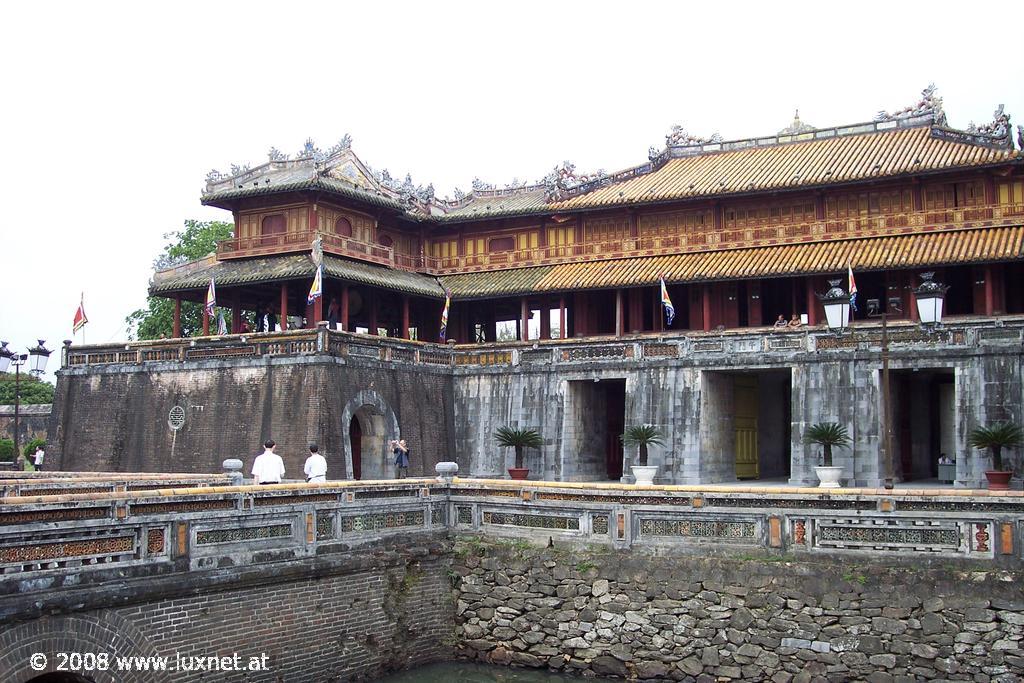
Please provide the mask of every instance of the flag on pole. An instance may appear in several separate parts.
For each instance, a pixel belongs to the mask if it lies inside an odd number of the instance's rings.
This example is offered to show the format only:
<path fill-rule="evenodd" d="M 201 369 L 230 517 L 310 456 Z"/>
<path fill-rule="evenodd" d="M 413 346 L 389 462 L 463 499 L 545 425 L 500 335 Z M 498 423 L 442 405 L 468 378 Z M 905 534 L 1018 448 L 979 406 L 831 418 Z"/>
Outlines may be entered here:
<path fill-rule="evenodd" d="M 675 317 L 675 310 L 668 293 L 664 277 L 660 278 L 661 296 L 661 302 L 664 308 L 664 313 L 667 327 L 671 326 Z"/>
<path fill-rule="evenodd" d="M 218 335 L 224 335 L 228 334 L 228 330 L 225 318 L 223 308 L 218 313 L 218 318 L 217 322 L 218 330 Z"/>
<path fill-rule="evenodd" d="M 445 289 L 445 302 L 441 316 L 439 337 L 442 342 L 446 340 L 446 333 L 448 321 L 451 296 L 451 289 Z"/>
<path fill-rule="evenodd" d="M 307 304 L 312 304 L 314 301 L 322 296 L 322 264 L 317 267 L 316 273 L 307 298 Z"/>
<path fill-rule="evenodd" d="M 858 291 L 852 269 L 852 265 L 848 264 L 848 286 L 851 309 L 855 312 L 859 311 L 856 303 Z"/>
<path fill-rule="evenodd" d="M 73 325 L 73 333 L 77 333 L 88 321 L 87 317 L 84 310 L 84 293 L 82 293 L 80 304 L 74 316 Z"/>
<path fill-rule="evenodd" d="M 208 314 L 212 316 L 216 305 L 216 297 L 214 279 L 211 278 L 206 297 L 205 309 Z"/>

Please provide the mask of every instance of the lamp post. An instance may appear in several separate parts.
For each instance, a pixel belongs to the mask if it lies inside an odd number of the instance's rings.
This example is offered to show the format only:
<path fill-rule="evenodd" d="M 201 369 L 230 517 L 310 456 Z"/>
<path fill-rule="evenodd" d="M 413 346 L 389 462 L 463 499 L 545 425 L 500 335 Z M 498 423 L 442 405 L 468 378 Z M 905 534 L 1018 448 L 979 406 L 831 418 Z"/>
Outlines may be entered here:
<path fill-rule="evenodd" d="M 830 289 L 823 294 L 817 294 L 825 309 L 827 324 L 830 330 L 840 335 L 849 327 L 850 299 L 848 294 L 841 286 L 841 279 L 829 280 Z"/>
<path fill-rule="evenodd" d="M 891 488 L 894 477 L 894 470 L 891 419 L 891 397 L 887 324 L 887 316 L 890 309 L 895 313 L 902 313 L 901 302 L 898 297 L 888 297 L 886 306 L 882 307 L 878 299 L 867 299 L 867 316 L 872 317 L 880 317 L 882 324 L 881 354 L 882 360 L 882 406 L 884 430 L 883 437 L 884 461 L 886 488 Z"/>
<path fill-rule="evenodd" d="M 43 340 L 38 340 L 38 346 L 28 349 L 28 353 L 19 354 L 11 351 L 7 348 L 7 342 L 0 342 L 0 372 L 6 372 L 11 364 L 15 366 L 14 420 L 13 441 L 15 462 L 20 462 L 21 455 L 19 451 L 20 383 L 20 367 L 30 360 L 29 371 L 37 376 L 43 374 L 51 351 L 45 348 Z"/>

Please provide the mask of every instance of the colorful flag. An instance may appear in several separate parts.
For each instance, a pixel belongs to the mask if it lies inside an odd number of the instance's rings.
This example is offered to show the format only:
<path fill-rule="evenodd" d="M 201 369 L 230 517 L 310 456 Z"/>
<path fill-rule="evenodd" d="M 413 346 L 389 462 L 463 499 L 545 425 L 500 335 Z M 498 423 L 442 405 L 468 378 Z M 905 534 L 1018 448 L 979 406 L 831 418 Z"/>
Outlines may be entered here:
<path fill-rule="evenodd" d="M 205 307 L 207 314 L 212 316 L 216 305 L 216 297 L 214 280 L 212 277 L 211 279 L 206 297 L 206 302 Z"/>
<path fill-rule="evenodd" d="M 311 305 L 314 301 L 322 296 L 322 265 L 317 267 L 316 273 L 307 298 L 307 303 Z"/>
<path fill-rule="evenodd" d="M 441 315 L 440 330 L 439 336 L 441 341 L 445 341 L 448 321 L 451 296 L 451 289 L 445 289 L 445 304 Z"/>
<path fill-rule="evenodd" d="M 858 292 L 853 272 L 852 271 L 852 265 L 848 265 L 848 286 L 851 309 L 856 313 L 858 309 L 856 301 Z"/>
<path fill-rule="evenodd" d="M 225 318 L 223 309 L 218 312 L 218 318 L 217 322 L 218 330 L 218 335 L 224 335 L 228 334 L 228 330 Z"/>
<path fill-rule="evenodd" d="M 670 327 L 674 321 L 675 315 L 675 309 L 669 296 L 664 278 L 660 278 L 661 294 L 661 302 L 664 308 L 664 313 L 666 320 L 666 326 Z"/>
<path fill-rule="evenodd" d="M 77 333 L 88 321 L 87 317 L 84 310 L 84 293 L 82 293 L 80 304 L 74 316 L 73 325 L 73 333 Z"/>

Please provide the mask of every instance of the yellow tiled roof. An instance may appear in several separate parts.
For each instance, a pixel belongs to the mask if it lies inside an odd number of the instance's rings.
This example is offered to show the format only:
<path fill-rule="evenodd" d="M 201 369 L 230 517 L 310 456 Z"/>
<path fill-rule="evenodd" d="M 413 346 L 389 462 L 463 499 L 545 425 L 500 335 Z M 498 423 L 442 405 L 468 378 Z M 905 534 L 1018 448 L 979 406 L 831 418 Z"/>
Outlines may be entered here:
<path fill-rule="evenodd" d="M 626 287 L 653 284 L 663 273 L 669 282 L 692 282 L 733 279 L 779 277 L 843 272 L 849 263 L 856 270 L 921 267 L 941 264 L 1004 261 L 1024 258 L 1024 226 L 977 229 L 739 249 L 649 257 L 630 258 L 461 275 L 441 278 L 456 298 L 511 295 L 550 291 L 568 291 L 576 289 Z"/>
<path fill-rule="evenodd" d="M 1011 149 L 987 147 L 943 138 L 930 127 L 920 127 L 837 137 L 669 159 L 660 169 L 547 205 L 554 211 L 754 192 L 782 190 L 991 164 L 1013 160 L 1018 154 Z"/>

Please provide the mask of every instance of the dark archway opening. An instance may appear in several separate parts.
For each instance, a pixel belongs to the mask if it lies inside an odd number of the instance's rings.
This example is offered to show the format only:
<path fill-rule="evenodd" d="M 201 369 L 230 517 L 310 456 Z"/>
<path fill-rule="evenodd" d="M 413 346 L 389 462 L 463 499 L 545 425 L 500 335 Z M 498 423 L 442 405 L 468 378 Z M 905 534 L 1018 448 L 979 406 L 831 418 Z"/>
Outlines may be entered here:
<path fill-rule="evenodd" d="M 350 422 L 349 431 L 349 435 L 351 446 L 353 479 L 358 480 L 362 479 L 361 455 L 362 447 L 362 429 L 358 418 L 354 415 Z"/>

